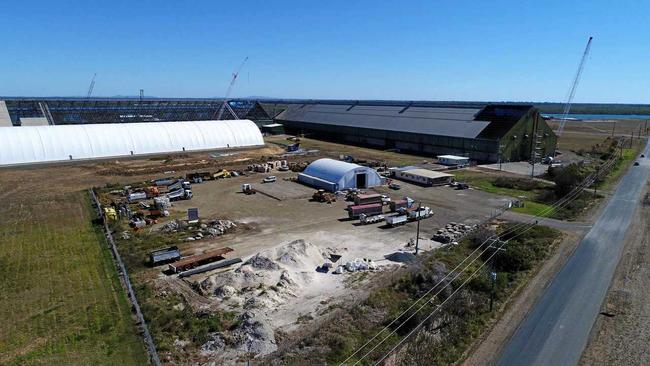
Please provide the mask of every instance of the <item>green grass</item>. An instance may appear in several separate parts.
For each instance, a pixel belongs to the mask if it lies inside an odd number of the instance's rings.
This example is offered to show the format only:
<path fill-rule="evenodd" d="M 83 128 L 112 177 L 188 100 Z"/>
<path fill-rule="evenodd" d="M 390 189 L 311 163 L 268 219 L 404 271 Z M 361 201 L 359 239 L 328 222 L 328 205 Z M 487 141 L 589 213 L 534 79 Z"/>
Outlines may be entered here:
<path fill-rule="evenodd" d="M 2 322 L 0 329 L 0 364 L 15 365 L 147 365 L 147 357 L 131 316 L 129 307 L 103 236 L 99 228 L 92 225 L 92 210 L 86 193 L 79 192 L 50 200 L 40 197 L 28 200 L 13 201 L 9 196 L 0 208 L 0 315 Z"/>
<path fill-rule="evenodd" d="M 524 201 L 524 207 L 516 207 L 512 208 L 512 211 L 520 213 L 525 214 L 543 217 L 552 217 L 553 215 L 547 210 L 551 208 L 551 205 L 546 204 L 533 201 Z"/>
<path fill-rule="evenodd" d="M 616 163 L 610 172 L 605 178 L 599 185 L 597 188 L 607 190 L 612 189 L 615 184 L 626 170 L 636 159 L 640 151 L 640 147 L 635 147 L 633 148 L 629 148 L 623 149 L 622 156 L 618 159 Z"/>

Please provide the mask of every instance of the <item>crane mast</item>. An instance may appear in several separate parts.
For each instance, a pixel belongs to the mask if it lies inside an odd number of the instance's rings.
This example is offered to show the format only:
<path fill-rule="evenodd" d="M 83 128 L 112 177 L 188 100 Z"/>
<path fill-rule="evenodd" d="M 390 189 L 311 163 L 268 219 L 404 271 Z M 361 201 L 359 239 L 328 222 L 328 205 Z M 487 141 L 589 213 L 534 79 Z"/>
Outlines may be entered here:
<path fill-rule="evenodd" d="M 220 121 L 226 108 L 236 120 L 238 117 L 232 109 L 228 103 L 228 98 L 229 98 L 239 74 L 243 68 L 249 57 L 245 57 L 245 58 L 236 70 L 237 71 L 233 72 L 231 81 L 224 96 L 224 101 L 221 107 L 218 111 L 216 119 Z"/>
<path fill-rule="evenodd" d="M 580 80 L 581 75 L 591 48 L 593 37 L 589 37 L 586 47 L 584 51 L 577 71 L 570 89 L 567 101 L 565 105 L 558 129 L 555 134 L 559 137 L 562 135 L 565 124 L 569 113 L 571 108 L 572 102 Z"/>
<path fill-rule="evenodd" d="M 88 89 L 86 98 L 90 98 L 92 94 L 95 84 L 95 79 L 97 75 L 95 72 L 92 78 L 91 82 Z"/>

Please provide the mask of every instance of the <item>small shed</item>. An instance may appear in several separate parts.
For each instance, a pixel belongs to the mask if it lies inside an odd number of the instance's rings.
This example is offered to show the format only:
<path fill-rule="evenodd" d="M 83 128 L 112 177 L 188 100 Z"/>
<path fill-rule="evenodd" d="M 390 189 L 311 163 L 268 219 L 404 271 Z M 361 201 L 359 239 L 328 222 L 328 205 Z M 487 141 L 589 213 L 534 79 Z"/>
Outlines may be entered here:
<path fill-rule="evenodd" d="M 417 169 L 402 170 L 398 170 L 393 173 L 395 178 L 419 184 L 427 186 L 437 186 L 441 185 L 450 184 L 453 177 L 453 175 L 451 174 L 434 171 L 426 169 L 416 168 Z"/>
<path fill-rule="evenodd" d="M 283 134 L 284 134 L 284 127 L 282 124 L 278 123 L 273 123 L 269 124 L 261 125 L 261 129 L 262 133 L 267 133 L 272 135 Z"/>
<path fill-rule="evenodd" d="M 367 188 L 380 185 L 382 184 L 382 180 L 377 171 L 371 168 L 351 163 L 325 158 L 314 161 L 302 172 L 298 174 L 298 181 L 307 185 L 332 192 L 353 188 Z"/>
<path fill-rule="evenodd" d="M 469 160 L 471 160 L 467 157 L 452 155 L 440 155 L 437 157 L 439 165 L 440 164 L 450 166 L 465 166 L 469 165 Z"/>

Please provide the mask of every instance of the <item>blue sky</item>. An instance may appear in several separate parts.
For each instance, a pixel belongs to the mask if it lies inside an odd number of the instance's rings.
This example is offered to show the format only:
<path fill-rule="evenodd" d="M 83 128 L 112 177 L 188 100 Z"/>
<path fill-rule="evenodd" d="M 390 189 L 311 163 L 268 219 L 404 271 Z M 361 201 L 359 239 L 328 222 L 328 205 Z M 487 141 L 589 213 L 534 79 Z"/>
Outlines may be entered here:
<path fill-rule="evenodd" d="M 233 96 L 263 96 L 293 98 L 526 101 L 564 101 L 588 37 L 594 35 L 594 44 L 575 98 L 576 102 L 648 103 L 650 94 L 650 31 L 650 2 L 593 0 L 588 2 L 552 1 L 187 1 L 23 1 L 4 0 L 0 12 L 0 96 L 84 96 L 93 73 L 98 72 L 94 96 L 137 95 L 141 87 L 147 95 L 173 97 L 207 97 L 224 95 L 232 73 L 246 56 L 250 57 L 233 92 Z"/>

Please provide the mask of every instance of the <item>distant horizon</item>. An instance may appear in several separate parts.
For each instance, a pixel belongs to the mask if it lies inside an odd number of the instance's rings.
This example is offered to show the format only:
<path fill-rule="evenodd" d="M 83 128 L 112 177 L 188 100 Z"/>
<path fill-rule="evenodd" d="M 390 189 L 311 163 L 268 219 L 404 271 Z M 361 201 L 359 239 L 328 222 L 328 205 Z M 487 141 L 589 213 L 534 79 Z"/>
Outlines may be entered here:
<path fill-rule="evenodd" d="M 355 98 L 351 99 L 347 98 L 301 98 L 297 97 L 293 98 L 253 96 L 245 96 L 241 97 L 231 97 L 227 100 L 276 100 L 280 101 L 284 100 L 291 101 L 353 101 L 400 102 L 411 102 L 462 103 L 505 103 L 528 104 L 553 104 L 564 105 L 567 101 L 534 101 L 512 100 L 454 100 L 432 99 L 369 99 Z M 20 95 L 16 96 L 0 95 L 0 100 L 20 99 L 90 99 L 140 99 L 139 95 L 92 96 L 89 98 L 87 96 L 77 95 L 63 96 L 65 95 L 39 96 L 30 96 Z M 185 97 L 153 96 L 145 95 L 142 99 L 170 99 L 189 100 L 193 99 L 202 100 L 223 100 L 226 98 L 217 96 L 205 97 Z M 609 105 L 632 106 L 650 106 L 650 103 L 600 102 L 573 102 L 572 105 Z"/>

